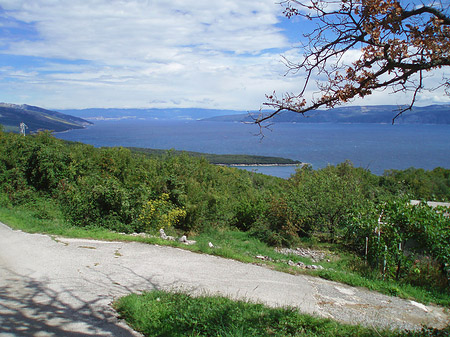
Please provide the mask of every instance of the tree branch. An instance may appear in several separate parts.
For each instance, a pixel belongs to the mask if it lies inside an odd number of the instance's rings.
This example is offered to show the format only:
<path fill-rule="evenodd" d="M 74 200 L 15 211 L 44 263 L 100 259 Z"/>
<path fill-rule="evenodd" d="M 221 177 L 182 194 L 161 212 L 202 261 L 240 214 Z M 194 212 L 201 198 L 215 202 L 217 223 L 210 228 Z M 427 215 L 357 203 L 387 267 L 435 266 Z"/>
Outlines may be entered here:
<path fill-rule="evenodd" d="M 404 20 L 414 16 L 419 16 L 424 14 L 425 13 L 430 14 L 436 17 L 440 20 L 441 20 L 444 25 L 450 25 L 450 17 L 446 15 L 442 12 L 435 8 L 427 6 L 424 6 L 417 9 L 406 11 L 402 11 L 401 20 Z"/>
<path fill-rule="evenodd" d="M 305 80 L 299 95 L 287 94 L 280 99 L 273 95 L 268 96 L 268 102 L 262 104 L 275 110 L 265 115 L 261 113 L 255 122 L 260 125 L 285 110 L 304 114 L 309 111 L 324 107 L 330 108 L 352 100 L 357 96 L 364 97 L 371 94 L 375 90 L 390 88 L 394 91 L 412 91 L 412 97 L 409 106 L 397 113 L 393 121 L 406 110 L 410 110 L 416 101 L 418 93 L 424 89 L 423 80 L 423 72 L 450 66 L 450 18 L 441 7 L 430 5 L 410 10 L 403 8 L 398 0 L 374 0 L 370 1 L 356 0 L 339 1 L 329 0 L 313 0 L 305 5 L 298 0 L 283 1 L 286 17 L 297 15 L 318 22 L 317 27 L 305 35 L 309 42 L 303 47 L 305 51 L 304 59 L 298 63 L 284 59 L 289 71 L 305 71 Z M 324 74 L 328 77 L 328 82 L 318 85 L 322 93 L 321 97 L 307 102 L 304 95 L 314 76 Z M 345 54 L 354 48 L 361 43 L 361 57 L 350 66 L 340 62 Z M 443 86 L 450 87 L 448 78 L 442 78 Z M 412 76 L 419 74 L 418 80 Z"/>

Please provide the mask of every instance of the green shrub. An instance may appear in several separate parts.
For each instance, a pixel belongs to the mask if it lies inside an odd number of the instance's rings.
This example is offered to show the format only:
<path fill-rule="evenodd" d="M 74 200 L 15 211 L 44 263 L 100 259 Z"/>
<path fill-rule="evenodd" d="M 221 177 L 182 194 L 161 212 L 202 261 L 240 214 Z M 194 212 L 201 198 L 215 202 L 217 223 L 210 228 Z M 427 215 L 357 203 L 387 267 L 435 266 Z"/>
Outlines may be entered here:
<path fill-rule="evenodd" d="M 45 139 L 50 136 L 44 133 L 37 136 L 42 138 L 43 143 L 39 143 L 34 146 L 28 158 L 25 170 L 25 173 L 30 185 L 38 190 L 45 191 L 51 191 L 57 188 L 60 181 L 64 179 L 70 178 L 70 173 L 69 168 L 71 159 L 67 150 L 64 146 L 58 142 L 55 142 L 53 138 Z M 42 140 L 38 138 L 37 141 Z"/>
<path fill-rule="evenodd" d="M 139 215 L 139 220 L 142 224 L 144 230 L 149 232 L 153 232 L 161 228 L 166 229 L 170 227 L 176 227 L 180 220 L 184 219 L 186 215 L 186 211 L 182 208 L 177 207 L 171 202 L 167 193 L 163 193 L 159 198 L 154 200 L 150 200 L 143 205 L 141 212 Z"/>
<path fill-rule="evenodd" d="M 299 238 L 298 234 L 300 229 L 299 224 L 293 221 L 291 210 L 283 197 L 274 197 L 268 204 L 266 209 L 259 217 L 250 230 L 251 235 L 270 245 L 279 247 L 283 246 L 287 246 L 289 247 L 299 243 Z"/>
<path fill-rule="evenodd" d="M 70 223 L 77 226 L 95 226 L 108 228 L 114 230 L 120 229 L 129 232 L 135 230 L 131 226 L 137 215 L 132 202 L 131 191 L 125 188 L 116 178 L 112 177 L 87 176 L 78 179 L 76 184 L 72 183 L 70 184 L 66 183 L 61 185 L 60 196 L 61 204 L 63 212 Z"/>

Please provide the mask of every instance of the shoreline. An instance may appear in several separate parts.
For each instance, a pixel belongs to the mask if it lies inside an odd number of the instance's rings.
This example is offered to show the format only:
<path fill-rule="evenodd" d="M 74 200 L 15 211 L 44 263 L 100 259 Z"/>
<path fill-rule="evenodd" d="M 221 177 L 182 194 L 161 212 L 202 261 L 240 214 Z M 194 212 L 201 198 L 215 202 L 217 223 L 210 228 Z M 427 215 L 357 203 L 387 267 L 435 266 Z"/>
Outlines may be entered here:
<path fill-rule="evenodd" d="M 299 163 L 291 164 L 279 164 L 275 163 L 271 164 L 246 164 L 220 164 L 222 163 L 214 164 L 220 166 L 239 167 L 254 167 L 252 166 L 259 167 L 293 167 L 302 166 L 306 164 L 307 163 L 300 162 Z"/>

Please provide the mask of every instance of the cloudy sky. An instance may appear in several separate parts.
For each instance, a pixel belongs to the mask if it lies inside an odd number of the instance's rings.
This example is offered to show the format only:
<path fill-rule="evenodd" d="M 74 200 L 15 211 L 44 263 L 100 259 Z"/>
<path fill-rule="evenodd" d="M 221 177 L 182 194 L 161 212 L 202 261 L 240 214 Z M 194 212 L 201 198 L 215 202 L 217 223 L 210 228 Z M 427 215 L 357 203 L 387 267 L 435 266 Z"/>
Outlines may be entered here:
<path fill-rule="evenodd" d="M 301 55 L 296 43 L 302 31 L 308 24 L 298 19 L 289 21 L 282 16 L 282 9 L 277 0 L 81 0 L 0 0 L 0 102 L 35 105 L 54 109 L 100 107 L 133 108 L 195 107 L 221 109 L 257 110 L 270 92 L 297 92 L 301 84 L 302 74 L 284 76 L 286 69 L 281 60 L 283 54 L 293 60 Z M 404 103 L 399 96 L 381 92 L 358 104 L 391 104 Z M 421 95 L 419 105 L 449 102 L 449 98 L 438 91 Z"/>

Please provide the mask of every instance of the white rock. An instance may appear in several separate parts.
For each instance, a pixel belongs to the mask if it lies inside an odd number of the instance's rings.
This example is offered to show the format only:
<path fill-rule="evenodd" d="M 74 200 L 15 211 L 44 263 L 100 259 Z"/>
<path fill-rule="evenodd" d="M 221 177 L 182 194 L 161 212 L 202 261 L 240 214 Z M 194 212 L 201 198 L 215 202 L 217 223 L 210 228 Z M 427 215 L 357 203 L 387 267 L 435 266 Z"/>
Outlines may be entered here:
<path fill-rule="evenodd" d="M 297 264 L 297 268 L 298 267 L 303 269 L 307 267 L 306 266 L 303 262 L 298 262 Z"/>
<path fill-rule="evenodd" d="M 166 234 L 165 233 L 164 229 L 162 227 L 159 232 L 160 232 L 160 237 L 165 240 L 168 238 Z"/>
<path fill-rule="evenodd" d="M 425 311 L 426 312 L 428 312 L 429 311 L 427 307 L 426 306 L 422 304 L 411 300 L 410 303 L 415 306 Z"/>

